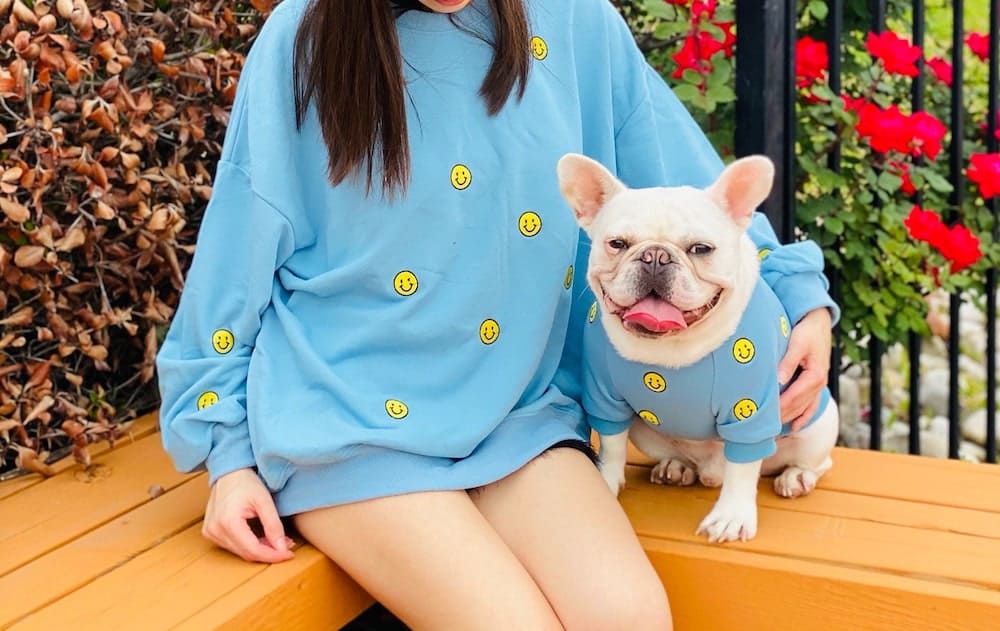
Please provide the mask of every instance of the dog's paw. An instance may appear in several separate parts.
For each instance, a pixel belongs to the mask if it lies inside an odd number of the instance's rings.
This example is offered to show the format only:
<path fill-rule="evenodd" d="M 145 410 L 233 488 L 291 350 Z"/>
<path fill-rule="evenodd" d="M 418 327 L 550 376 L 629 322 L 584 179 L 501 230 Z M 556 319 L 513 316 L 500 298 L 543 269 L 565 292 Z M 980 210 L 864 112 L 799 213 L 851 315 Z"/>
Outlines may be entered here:
<path fill-rule="evenodd" d="M 616 471 L 611 471 L 611 467 L 600 466 L 600 473 L 614 496 L 618 495 L 625 485 L 625 479 L 624 468 L 614 468 Z"/>
<path fill-rule="evenodd" d="M 757 529 L 757 510 L 755 502 L 723 502 L 719 501 L 697 528 L 696 534 L 705 534 L 710 542 L 747 541 L 755 537 Z"/>
<path fill-rule="evenodd" d="M 698 478 L 698 474 L 697 470 L 686 463 L 676 459 L 667 459 L 659 462 L 651 469 L 650 479 L 653 484 L 688 486 L 693 485 Z"/>
<path fill-rule="evenodd" d="M 789 466 L 778 476 L 774 479 L 774 487 L 775 493 L 782 497 L 791 498 L 803 496 L 812 492 L 815 488 L 818 477 L 815 472 L 794 466 Z"/>

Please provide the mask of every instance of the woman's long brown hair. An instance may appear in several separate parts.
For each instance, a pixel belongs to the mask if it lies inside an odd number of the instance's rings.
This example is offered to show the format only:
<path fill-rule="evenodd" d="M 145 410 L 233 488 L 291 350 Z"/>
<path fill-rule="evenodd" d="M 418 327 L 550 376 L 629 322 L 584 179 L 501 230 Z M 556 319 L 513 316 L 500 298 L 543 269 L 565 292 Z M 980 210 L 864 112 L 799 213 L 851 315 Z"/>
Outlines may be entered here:
<path fill-rule="evenodd" d="M 355 174 L 365 176 L 368 194 L 377 186 L 388 198 L 406 190 L 410 169 L 402 59 L 395 24 L 396 11 L 391 0 L 312 0 L 304 15 L 295 39 L 293 75 L 297 126 L 300 130 L 310 103 L 314 103 L 328 155 L 328 177 L 334 185 Z M 518 99 L 524 94 L 529 70 L 529 33 L 524 0 L 489 0 L 494 27 L 493 59 L 479 90 L 489 114 L 494 115 L 500 111 L 516 87 Z M 377 173 L 382 182 L 373 182 Z"/>

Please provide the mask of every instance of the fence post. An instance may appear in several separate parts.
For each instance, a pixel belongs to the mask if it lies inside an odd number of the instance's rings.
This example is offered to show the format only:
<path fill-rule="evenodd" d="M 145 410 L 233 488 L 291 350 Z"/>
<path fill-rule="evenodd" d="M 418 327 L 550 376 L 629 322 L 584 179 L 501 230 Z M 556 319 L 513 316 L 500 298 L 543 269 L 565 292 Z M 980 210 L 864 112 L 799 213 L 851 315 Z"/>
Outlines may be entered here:
<path fill-rule="evenodd" d="M 775 163 L 776 173 L 774 188 L 762 208 L 782 242 L 789 242 L 794 235 L 795 219 L 794 186 L 795 158 L 794 151 L 795 135 L 794 88 L 795 2 L 787 0 L 740 0 L 736 5 L 737 44 L 736 57 L 735 153 L 738 157 L 756 153 L 767 155 Z"/>

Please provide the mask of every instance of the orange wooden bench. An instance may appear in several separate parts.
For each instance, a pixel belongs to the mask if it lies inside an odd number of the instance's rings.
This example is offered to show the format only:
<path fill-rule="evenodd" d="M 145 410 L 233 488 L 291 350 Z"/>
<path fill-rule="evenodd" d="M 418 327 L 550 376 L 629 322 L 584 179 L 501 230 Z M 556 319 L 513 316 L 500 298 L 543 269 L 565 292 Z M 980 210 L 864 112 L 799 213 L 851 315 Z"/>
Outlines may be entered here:
<path fill-rule="evenodd" d="M 998 628 L 1000 617 L 1000 467 L 839 449 L 834 469 L 810 498 L 781 500 L 762 482 L 759 535 L 752 543 L 721 546 L 707 544 L 693 532 L 715 497 L 714 490 L 660 488 L 647 483 L 648 470 L 636 456 L 621 501 L 669 592 L 678 630 L 938 630 L 972 631 Z M 177 474 L 161 449 L 154 416 L 135 422 L 131 439 L 94 456 L 95 466 L 88 472 L 66 461 L 50 479 L 31 476 L 0 483 L 0 629 L 49 631 L 58 628 L 153 631 L 163 629 L 328 629 L 341 627 L 372 605 L 372 598 L 313 548 L 299 543 L 294 561 L 271 566 L 247 563 L 208 544 L 198 533 L 207 492 L 204 474 Z"/>

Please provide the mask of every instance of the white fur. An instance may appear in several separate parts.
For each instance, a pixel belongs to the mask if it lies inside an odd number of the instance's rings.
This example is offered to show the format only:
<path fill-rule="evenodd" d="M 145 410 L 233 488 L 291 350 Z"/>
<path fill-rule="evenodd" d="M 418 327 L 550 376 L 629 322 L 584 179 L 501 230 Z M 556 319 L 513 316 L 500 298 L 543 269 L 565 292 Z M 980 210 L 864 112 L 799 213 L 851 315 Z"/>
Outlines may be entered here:
<path fill-rule="evenodd" d="M 715 183 L 703 190 L 690 187 L 629 189 L 597 162 L 576 154 L 568 154 L 559 161 L 560 188 L 592 242 L 587 278 L 602 307 L 601 322 L 618 354 L 632 361 L 675 368 L 691 364 L 710 353 L 734 333 L 756 283 L 759 271 L 756 248 L 745 232 L 755 209 L 768 196 L 775 172 L 771 162 L 758 156 L 738 160 L 726 168 Z M 757 532 L 756 486 L 760 475 L 775 475 L 774 490 L 783 497 L 795 497 L 812 492 L 820 476 L 831 467 L 830 454 L 836 440 L 839 423 L 836 404 L 832 401 L 810 427 L 778 440 L 777 452 L 765 460 L 748 463 L 734 463 L 724 460 L 722 440 L 693 441 L 664 436 L 636 417 L 627 433 L 600 437 L 601 472 L 611 491 L 617 495 L 623 486 L 628 439 L 643 452 L 659 461 L 650 473 L 653 483 L 687 485 L 699 481 L 708 487 L 722 486 L 719 499 L 697 529 L 712 542 L 750 540 Z M 697 310 L 718 295 L 718 303 L 700 319 L 682 329 L 658 336 L 637 334 L 626 327 L 617 311 L 644 298 L 640 254 L 652 245 L 666 251 L 675 266 L 669 301 L 682 311 Z M 715 247 L 712 257 L 695 256 L 689 244 L 703 242 Z M 627 243 L 624 249 L 610 246 L 614 243 Z"/>

